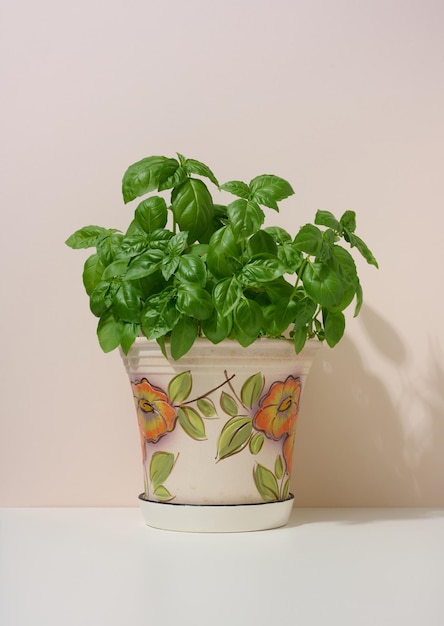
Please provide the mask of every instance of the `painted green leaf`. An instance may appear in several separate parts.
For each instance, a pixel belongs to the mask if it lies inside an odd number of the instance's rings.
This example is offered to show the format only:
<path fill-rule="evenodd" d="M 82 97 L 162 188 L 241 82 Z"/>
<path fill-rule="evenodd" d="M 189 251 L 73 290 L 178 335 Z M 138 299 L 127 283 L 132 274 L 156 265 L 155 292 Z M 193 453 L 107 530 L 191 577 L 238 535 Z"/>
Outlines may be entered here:
<path fill-rule="evenodd" d="M 236 416 L 238 413 L 238 407 L 236 402 L 232 396 L 223 391 L 221 394 L 220 403 L 221 407 L 225 413 L 231 416 Z"/>
<path fill-rule="evenodd" d="M 188 397 L 191 391 L 192 387 L 192 377 L 190 371 L 185 371 L 175 376 L 170 382 L 168 386 L 168 397 L 171 403 L 179 403 L 185 401 Z"/>
<path fill-rule="evenodd" d="M 287 499 L 289 495 L 290 481 L 290 477 L 288 477 L 285 482 L 283 486 L 281 499 L 284 500 L 286 500 Z"/>
<path fill-rule="evenodd" d="M 257 464 L 253 471 L 253 476 L 256 487 L 263 500 L 266 502 L 271 502 L 279 500 L 279 489 L 276 478 L 272 472 L 260 464 Z"/>
<path fill-rule="evenodd" d="M 154 494 L 157 498 L 158 500 L 166 502 L 172 500 L 174 497 L 164 485 L 160 485 L 155 489 L 154 490 Z"/>
<path fill-rule="evenodd" d="M 258 372 L 247 379 L 243 385 L 241 391 L 241 398 L 242 402 L 246 407 L 251 408 L 254 406 L 259 399 L 261 394 L 263 390 L 265 380 L 263 374 Z"/>
<path fill-rule="evenodd" d="M 202 418 L 196 410 L 187 406 L 179 408 L 178 413 L 178 419 L 179 423 L 185 432 L 192 438 L 199 441 L 206 439 L 205 425 Z"/>
<path fill-rule="evenodd" d="M 277 479 L 277 480 L 281 480 L 283 476 L 284 472 L 284 466 L 282 458 L 279 454 L 276 459 L 275 466 L 275 475 Z"/>
<path fill-rule="evenodd" d="M 259 453 L 263 446 L 265 438 L 263 433 L 256 433 L 251 439 L 249 445 L 250 452 L 255 455 Z"/>
<path fill-rule="evenodd" d="M 224 426 L 218 439 L 218 449 L 217 453 L 219 460 L 226 458 L 242 450 L 247 444 L 250 438 L 252 430 L 252 418 L 244 416 L 239 416 L 231 418 Z"/>
<path fill-rule="evenodd" d="M 175 462 L 175 458 L 173 453 L 163 451 L 159 451 L 154 453 L 151 459 L 149 471 L 150 480 L 155 490 L 163 484 L 170 474 Z"/>
<path fill-rule="evenodd" d="M 217 414 L 215 413 L 217 412 L 214 404 L 210 399 L 206 398 L 200 398 L 197 402 L 197 406 L 199 410 L 203 415 L 205 417 L 210 418 L 208 417 L 212 417 Z"/>

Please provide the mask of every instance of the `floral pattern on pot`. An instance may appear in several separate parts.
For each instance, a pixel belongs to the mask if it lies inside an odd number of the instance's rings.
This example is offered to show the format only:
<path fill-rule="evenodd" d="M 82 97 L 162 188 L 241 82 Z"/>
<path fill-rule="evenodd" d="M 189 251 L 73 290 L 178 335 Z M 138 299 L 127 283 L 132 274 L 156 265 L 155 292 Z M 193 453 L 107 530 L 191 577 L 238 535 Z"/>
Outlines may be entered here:
<path fill-rule="evenodd" d="M 190 372 L 186 371 L 177 375 L 170 380 L 167 391 L 153 385 L 145 378 L 131 383 L 134 397 L 142 443 L 144 465 L 147 461 L 146 444 L 155 444 L 161 438 L 174 430 L 178 424 L 187 435 L 196 441 L 206 441 L 205 419 L 217 416 L 216 403 L 209 397 L 224 386 L 219 399 L 220 410 L 228 417 L 218 436 L 216 462 L 226 459 L 246 449 L 253 455 L 259 455 L 266 439 L 282 442 L 282 452 L 277 455 L 273 469 L 256 462 L 252 478 L 262 501 L 269 502 L 288 499 L 292 459 L 292 453 L 301 392 L 301 381 L 299 377 L 289 376 L 283 381 L 274 381 L 264 394 L 265 377 L 259 372 L 249 377 L 237 391 L 233 385 L 234 375 L 229 376 L 225 370 L 225 380 L 207 392 L 190 400 L 194 380 Z M 152 455 L 149 469 L 145 475 L 145 493 L 152 491 L 158 500 L 168 501 L 174 498 L 164 484 L 174 467 L 179 456 L 163 451 L 157 451 Z"/>
<path fill-rule="evenodd" d="M 255 413 L 253 424 L 256 429 L 264 432 L 267 437 L 277 440 L 294 431 L 298 414 L 301 389 L 301 382 L 299 378 L 288 376 L 284 382 L 278 381 L 272 384 L 269 391 L 260 401 L 260 409 Z"/>
<path fill-rule="evenodd" d="M 133 395 L 135 403 L 140 433 L 143 440 L 149 442 L 155 443 L 162 437 L 173 430 L 178 416 L 176 410 L 169 402 L 166 394 L 162 390 L 152 386 L 146 378 L 142 378 L 139 383 L 132 383 Z"/>

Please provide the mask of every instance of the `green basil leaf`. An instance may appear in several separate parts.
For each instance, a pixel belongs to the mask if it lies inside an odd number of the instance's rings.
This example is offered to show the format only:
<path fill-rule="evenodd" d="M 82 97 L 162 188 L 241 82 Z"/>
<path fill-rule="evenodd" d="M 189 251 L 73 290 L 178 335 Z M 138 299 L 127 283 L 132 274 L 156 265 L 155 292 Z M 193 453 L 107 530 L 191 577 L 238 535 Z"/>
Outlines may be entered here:
<path fill-rule="evenodd" d="M 201 257 L 188 254 L 180 256 L 175 278 L 182 283 L 187 283 L 201 287 L 206 286 L 207 275 L 206 266 Z"/>
<path fill-rule="evenodd" d="M 290 325 L 296 317 L 298 310 L 298 303 L 293 299 L 283 299 L 278 302 L 276 306 L 275 315 L 276 326 L 280 331 L 281 335 Z"/>
<path fill-rule="evenodd" d="M 140 324 L 134 323 L 124 323 L 121 336 L 121 347 L 124 353 L 124 354 L 128 354 L 129 350 L 140 333 Z"/>
<path fill-rule="evenodd" d="M 315 217 L 314 223 L 318 225 L 322 225 L 332 229 L 341 235 L 342 232 L 342 225 L 335 217 L 332 213 L 328 211 L 318 210 Z"/>
<path fill-rule="evenodd" d="M 290 234 L 281 227 L 271 226 L 273 227 L 267 227 L 262 230 L 270 235 L 278 243 L 283 244 L 291 242 L 292 238 Z"/>
<path fill-rule="evenodd" d="M 279 500 L 279 489 L 276 478 L 272 472 L 260 464 L 257 464 L 253 472 L 254 481 L 257 489 L 260 495 L 265 502 L 271 502 Z"/>
<path fill-rule="evenodd" d="M 306 265 L 303 275 L 303 280 L 304 286 L 309 297 L 316 302 L 323 306 L 330 307 L 338 306 L 341 302 L 344 292 L 344 283 L 340 276 L 326 263 L 318 262 L 314 262 Z"/>
<path fill-rule="evenodd" d="M 228 181 L 220 186 L 220 189 L 228 192 L 241 198 L 249 199 L 250 194 L 250 190 L 249 186 L 245 183 L 241 181 Z"/>
<path fill-rule="evenodd" d="M 180 318 L 172 330 L 170 348 L 173 359 L 177 360 L 179 359 L 190 350 L 197 336 L 197 324 L 195 320 L 185 316 Z"/>
<path fill-rule="evenodd" d="M 193 159 L 187 159 L 185 162 L 185 167 L 186 171 L 190 174 L 196 174 L 207 178 L 217 187 L 219 187 L 219 184 L 215 176 L 209 167 L 203 163 L 197 160 Z"/>
<path fill-rule="evenodd" d="M 234 322 L 238 337 L 238 340 L 246 335 L 247 338 L 256 338 L 260 333 L 263 323 L 263 316 L 261 308 L 256 302 L 247 298 L 242 298 L 236 306 L 233 315 Z M 243 342 L 242 346 L 246 342 L 242 339 Z"/>
<path fill-rule="evenodd" d="M 229 316 L 220 314 L 215 310 L 210 318 L 201 321 L 201 324 L 203 333 L 212 343 L 217 344 L 229 336 L 232 329 L 232 317 L 230 314 Z"/>
<path fill-rule="evenodd" d="M 374 256 L 364 241 L 357 236 L 351 232 L 349 239 L 350 244 L 352 247 L 356 247 L 361 254 L 368 263 L 378 268 L 378 264 Z"/>
<path fill-rule="evenodd" d="M 302 263 L 302 253 L 298 250 L 296 248 L 292 242 L 287 244 L 280 245 L 278 249 L 278 257 L 284 265 L 286 269 L 286 273 L 294 274 L 301 265 Z"/>
<path fill-rule="evenodd" d="M 313 256 L 319 256 L 323 248 L 323 239 L 322 230 L 311 224 L 307 224 L 300 228 L 300 229 L 294 240 L 294 245 L 296 249 Z"/>
<path fill-rule="evenodd" d="M 178 409 L 178 420 L 180 425 L 189 437 L 195 440 L 200 441 L 207 439 L 204 421 L 197 411 L 191 407 L 187 406 L 183 406 Z"/>
<path fill-rule="evenodd" d="M 214 307 L 211 297 L 207 291 L 200 287 L 189 284 L 181 284 L 178 289 L 177 294 L 177 300 L 176 304 L 178 310 L 188 316 L 196 318 L 200 320 L 207 319 L 212 315 Z"/>
<path fill-rule="evenodd" d="M 116 292 L 120 285 L 106 281 L 100 281 L 90 295 L 90 310 L 96 317 L 100 317 L 111 307 L 114 293 L 111 293 L 113 284 Z"/>
<path fill-rule="evenodd" d="M 84 286 L 87 293 L 90 296 L 98 284 L 101 282 L 104 270 L 104 266 L 97 254 L 93 254 L 85 261 L 82 277 Z"/>
<path fill-rule="evenodd" d="M 292 320 L 295 328 L 303 328 L 305 333 L 306 326 L 310 323 L 313 318 L 315 314 L 317 309 L 317 305 L 311 298 L 307 297 L 303 297 L 303 298 L 296 300 L 296 312 L 295 316 Z"/>
<path fill-rule="evenodd" d="M 230 222 L 230 226 L 237 241 L 239 241 L 248 237 L 257 231 L 263 223 L 265 218 L 263 211 L 255 201 L 242 199 L 238 199 L 227 206 L 227 211 Z"/>
<path fill-rule="evenodd" d="M 262 283 L 272 281 L 282 276 L 285 272 L 286 268 L 278 258 L 272 255 L 262 254 L 263 255 L 258 255 L 244 266 L 239 276 L 240 281 L 244 284 L 250 286 L 260 286 Z"/>
<path fill-rule="evenodd" d="M 354 317 L 356 317 L 359 313 L 361 309 L 363 301 L 363 294 L 362 287 L 359 281 L 359 279 L 356 288 L 356 304 L 354 313 Z"/>
<path fill-rule="evenodd" d="M 323 314 L 324 322 L 324 329 L 325 339 L 330 347 L 334 347 L 341 339 L 344 333 L 345 327 L 345 318 L 343 313 L 339 311 L 324 310 Z"/>
<path fill-rule="evenodd" d="M 251 198 L 255 200 L 260 204 L 263 204 L 268 207 L 277 210 L 276 202 L 284 199 L 295 193 L 288 181 L 274 175 L 262 175 L 257 177 L 256 177 L 250 182 Z"/>
<path fill-rule="evenodd" d="M 167 206 L 165 200 L 161 197 L 155 196 L 143 200 L 137 207 L 135 211 L 135 220 L 145 233 L 150 233 L 158 229 L 163 229 L 167 222 Z"/>
<path fill-rule="evenodd" d="M 167 158 L 163 156 L 152 156 L 143 159 L 131 165 L 126 171 L 123 177 L 122 184 L 122 193 L 125 204 L 136 198 L 141 196 L 150 191 L 157 189 L 159 181 L 159 177 L 163 166 Z"/>
<path fill-rule="evenodd" d="M 177 290 L 172 287 L 166 289 L 159 294 L 156 294 L 146 299 L 142 314 L 142 329 L 145 336 L 149 339 L 156 339 L 161 337 L 171 331 L 174 325 L 177 323 L 179 315 L 175 306 L 173 299 Z"/>
<path fill-rule="evenodd" d="M 282 277 L 264 284 L 264 288 L 269 299 L 273 302 L 278 302 L 281 298 L 285 298 L 290 299 L 293 295 L 294 287 L 287 281 Z"/>
<path fill-rule="evenodd" d="M 104 265 L 108 265 L 114 261 L 121 245 L 123 241 L 123 235 L 114 231 L 99 238 L 97 242 L 97 252 L 100 258 Z"/>
<path fill-rule="evenodd" d="M 120 258 L 106 266 L 102 276 L 102 280 L 111 280 L 116 278 L 120 278 L 126 275 L 128 267 L 128 263 L 129 263 L 128 259 L 122 259 Z"/>
<path fill-rule="evenodd" d="M 120 288 L 115 295 L 113 301 L 113 309 L 116 316 L 117 317 L 126 322 L 140 323 L 141 319 L 142 305 L 141 293 L 137 285 L 132 282 L 122 282 Z"/>
<path fill-rule="evenodd" d="M 107 233 L 107 229 L 99 226 L 90 225 L 82 228 L 74 233 L 67 239 L 65 243 L 70 247 L 74 249 L 80 249 L 92 247 L 96 246 L 99 237 L 104 235 Z"/>
<path fill-rule="evenodd" d="M 161 191 L 170 189 L 179 185 L 185 181 L 187 177 L 187 173 L 185 168 L 179 165 L 178 161 L 173 158 L 168 158 L 164 163 L 159 173 L 158 190 Z"/>
<path fill-rule="evenodd" d="M 241 286 L 236 277 L 223 279 L 216 284 L 213 290 L 213 301 L 217 310 L 221 315 L 228 316 L 233 310 L 243 295 Z"/>
<path fill-rule="evenodd" d="M 213 200 L 206 186 L 201 180 L 190 178 L 173 190 L 172 197 L 172 208 L 175 219 L 181 231 L 187 231 L 189 244 L 197 240 L 200 241 L 206 234 L 211 226 L 214 213 Z"/>
<path fill-rule="evenodd" d="M 307 339 L 307 330 L 306 326 L 302 327 L 294 328 L 293 336 L 293 340 L 296 354 L 299 354 L 303 349 L 306 343 Z"/>
<path fill-rule="evenodd" d="M 248 444 L 252 431 L 252 417 L 240 416 L 238 417 L 234 417 L 227 422 L 224 426 L 219 437 L 217 451 L 217 456 L 220 461 L 239 452 Z"/>
<path fill-rule="evenodd" d="M 341 226 L 351 233 L 353 233 L 356 229 L 356 215 L 354 211 L 348 210 L 347 211 L 346 210 L 342 216 L 341 215 L 340 222 Z"/>
<path fill-rule="evenodd" d="M 169 257 L 165 257 L 162 261 L 161 266 L 161 271 L 165 281 L 169 280 L 176 270 L 179 263 L 180 256 L 173 256 Z"/>
<path fill-rule="evenodd" d="M 277 257 L 278 251 L 278 247 L 273 237 L 268 233 L 263 230 L 260 230 L 250 237 L 247 244 L 247 254 L 251 257 L 266 253 Z"/>
<path fill-rule="evenodd" d="M 123 322 L 120 320 L 116 320 L 112 311 L 108 311 L 100 318 L 97 329 L 97 332 L 99 343 L 103 351 L 107 353 L 118 347 L 121 342 L 121 338 L 123 329 Z"/>
<path fill-rule="evenodd" d="M 207 255 L 207 265 L 210 271 L 215 277 L 219 278 L 231 276 L 240 268 L 240 260 L 242 252 L 240 245 L 237 242 L 234 234 L 230 227 L 227 226 L 220 229 L 213 234 L 210 240 Z"/>
<path fill-rule="evenodd" d="M 126 280 L 136 280 L 150 275 L 156 272 L 161 266 L 162 261 L 164 257 L 164 253 L 161 250 L 152 249 L 137 257 L 133 258 L 130 262 L 125 276 Z"/>

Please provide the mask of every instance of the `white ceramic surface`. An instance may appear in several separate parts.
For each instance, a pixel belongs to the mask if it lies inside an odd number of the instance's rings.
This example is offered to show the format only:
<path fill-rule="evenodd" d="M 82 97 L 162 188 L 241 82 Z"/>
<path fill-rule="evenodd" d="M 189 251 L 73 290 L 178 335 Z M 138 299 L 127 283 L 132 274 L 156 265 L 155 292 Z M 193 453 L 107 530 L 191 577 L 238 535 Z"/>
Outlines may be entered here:
<path fill-rule="evenodd" d="M 145 500 L 142 493 L 138 500 L 145 522 L 149 526 L 160 529 L 174 531 L 211 533 L 226 532 L 242 532 L 272 529 L 286 525 L 291 514 L 294 498 L 292 494 L 285 501 L 240 505 L 194 505 L 152 502 Z"/>

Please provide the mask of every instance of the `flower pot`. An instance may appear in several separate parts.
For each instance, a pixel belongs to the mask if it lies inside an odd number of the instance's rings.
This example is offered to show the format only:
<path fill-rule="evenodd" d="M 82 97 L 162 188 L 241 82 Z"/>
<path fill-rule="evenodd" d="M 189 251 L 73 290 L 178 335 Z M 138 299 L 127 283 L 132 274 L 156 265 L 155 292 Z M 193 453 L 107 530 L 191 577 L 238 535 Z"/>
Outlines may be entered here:
<path fill-rule="evenodd" d="M 139 337 L 127 355 L 122 355 L 132 388 L 141 439 L 145 490 L 138 499 L 147 524 L 163 529 L 212 532 L 258 530 L 286 525 L 291 512 L 293 497 L 289 491 L 293 446 L 302 388 L 319 345 L 318 341 L 309 341 L 301 354 L 296 356 L 292 342 L 284 339 L 260 339 L 245 349 L 230 339 L 215 345 L 205 339 L 197 339 L 190 351 L 178 361 L 164 355 L 156 342 Z"/>

